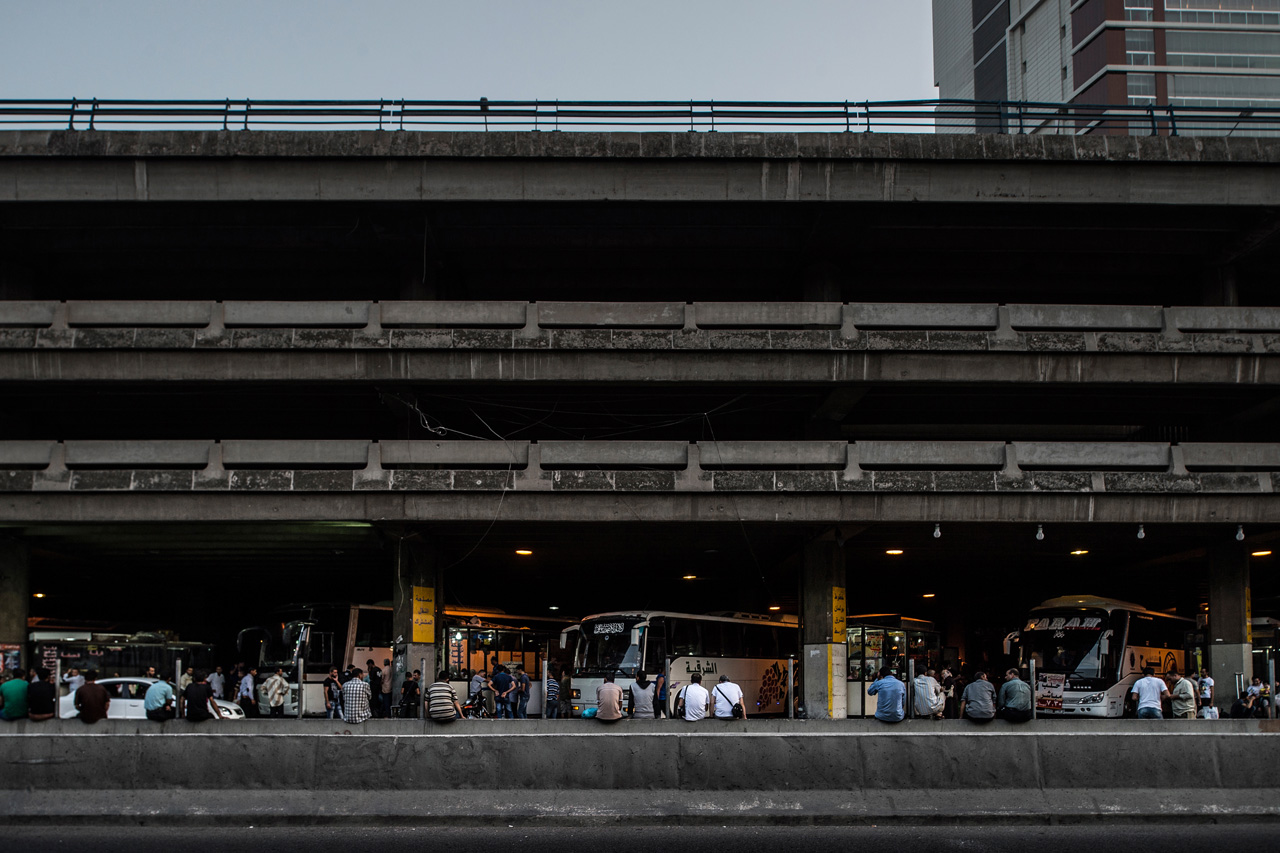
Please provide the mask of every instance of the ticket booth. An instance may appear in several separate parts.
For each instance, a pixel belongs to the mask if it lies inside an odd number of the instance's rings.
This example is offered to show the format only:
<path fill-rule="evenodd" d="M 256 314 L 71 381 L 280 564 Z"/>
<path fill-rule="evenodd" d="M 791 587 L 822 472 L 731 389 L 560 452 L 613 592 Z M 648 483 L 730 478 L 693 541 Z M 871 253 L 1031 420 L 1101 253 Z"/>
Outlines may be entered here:
<path fill-rule="evenodd" d="M 878 671 L 887 665 L 904 683 L 908 681 L 909 662 L 913 661 L 916 674 L 940 665 L 942 652 L 941 639 L 932 622 L 893 614 L 862 614 L 848 617 L 847 637 L 848 651 L 848 716 L 853 717 L 866 717 L 874 715 L 876 699 L 866 693 L 867 688 L 878 679 Z"/>

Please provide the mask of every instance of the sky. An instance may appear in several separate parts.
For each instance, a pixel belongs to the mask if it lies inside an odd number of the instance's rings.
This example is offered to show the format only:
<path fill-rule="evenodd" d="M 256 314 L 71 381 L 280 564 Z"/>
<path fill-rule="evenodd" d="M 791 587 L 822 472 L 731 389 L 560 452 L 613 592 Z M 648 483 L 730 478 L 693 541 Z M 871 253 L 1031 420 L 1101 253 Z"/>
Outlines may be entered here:
<path fill-rule="evenodd" d="M 889 100 L 934 98 L 929 0 L 649 0 L 643 3 L 579 0 L 364 0 L 357 2 L 330 0 L 0 0 L 0 98 L 224 99 L 394 99 L 733 100 Z"/>

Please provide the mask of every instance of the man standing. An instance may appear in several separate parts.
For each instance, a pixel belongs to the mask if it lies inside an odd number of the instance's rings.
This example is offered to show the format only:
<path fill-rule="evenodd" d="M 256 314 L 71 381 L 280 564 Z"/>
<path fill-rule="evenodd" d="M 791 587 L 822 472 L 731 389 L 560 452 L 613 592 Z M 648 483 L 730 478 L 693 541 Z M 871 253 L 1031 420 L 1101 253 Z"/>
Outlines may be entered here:
<path fill-rule="evenodd" d="M 1170 669 L 1166 675 L 1166 679 L 1171 700 L 1171 710 L 1174 719 L 1196 719 L 1196 690 L 1190 680 L 1184 677 L 1180 677 L 1176 669 Z"/>
<path fill-rule="evenodd" d="M 179 683 L 179 690 L 182 691 L 194 681 L 194 667 L 187 667 L 185 671 L 180 678 Z"/>
<path fill-rule="evenodd" d="M 86 679 L 77 668 L 72 667 L 63 676 L 63 680 L 67 687 L 69 694 L 75 694 L 81 686 L 85 684 Z"/>
<path fill-rule="evenodd" d="M 401 717 L 416 719 L 419 715 L 419 708 L 421 704 L 422 696 L 420 685 L 421 672 L 414 670 L 411 676 L 406 678 L 402 684 L 402 694 L 399 704 Z"/>
<path fill-rule="evenodd" d="M 892 675 L 890 667 L 883 667 L 879 673 L 879 679 L 869 686 L 866 692 L 870 695 L 877 696 L 877 707 L 874 715 L 876 719 L 890 723 L 901 722 L 905 716 L 905 684 Z"/>
<path fill-rule="evenodd" d="M 681 690 L 677 700 L 677 710 L 683 701 L 683 711 L 682 718 L 686 721 L 698 721 L 706 718 L 710 699 L 708 691 L 701 685 L 702 677 L 701 673 L 695 672 L 690 675 L 691 683 Z"/>
<path fill-rule="evenodd" d="M 374 659 L 367 659 L 367 670 L 364 677 L 370 689 L 370 696 L 371 712 L 375 716 L 379 716 L 381 709 L 380 697 L 381 685 L 381 671 L 376 665 Z"/>
<path fill-rule="evenodd" d="M 384 659 L 384 664 L 379 673 L 379 700 L 381 717 L 386 718 L 391 717 L 392 669 L 390 659 Z"/>
<path fill-rule="evenodd" d="M 1201 707 L 1212 707 L 1214 703 L 1214 679 L 1211 678 L 1207 668 L 1201 670 L 1201 676 L 1199 684 L 1199 689 L 1200 703 Z"/>
<path fill-rule="evenodd" d="M 721 674 L 718 683 L 711 692 L 711 698 L 713 706 L 713 717 L 718 720 L 730 720 L 738 718 L 745 718 L 746 714 L 743 692 L 740 687 L 730 680 L 728 674 Z M 735 714 L 735 706 L 740 710 Z"/>
<path fill-rule="evenodd" d="M 918 717 L 941 719 L 945 704 L 945 691 L 935 677 L 935 670 L 929 669 L 921 675 L 916 676 L 914 683 L 915 692 L 914 703 L 914 713 Z"/>
<path fill-rule="evenodd" d="M 217 666 L 214 673 L 208 675 L 208 683 L 213 692 L 214 698 L 221 699 L 225 698 L 224 692 L 225 688 L 225 680 L 221 666 Z"/>
<path fill-rule="evenodd" d="M 144 699 L 144 708 L 147 719 L 159 722 L 170 720 L 175 717 L 174 703 L 175 695 L 173 689 L 166 680 L 157 680 L 147 689 Z"/>
<path fill-rule="evenodd" d="M 515 718 L 520 719 L 527 719 L 527 707 L 529 699 L 531 680 L 524 670 L 523 665 L 517 665 L 514 676 L 515 686 L 514 698 L 515 710 Z"/>
<path fill-rule="evenodd" d="M 339 679 L 339 673 L 336 667 L 332 667 L 328 676 L 323 683 L 322 688 L 325 699 L 326 719 L 341 719 L 341 705 L 342 685 Z"/>
<path fill-rule="evenodd" d="M 110 696 L 107 690 L 97 683 L 97 672 L 91 670 L 84 675 L 85 683 L 74 693 L 74 705 L 79 713 L 79 718 L 83 723 L 91 724 L 108 717 Z"/>
<path fill-rule="evenodd" d="M 1170 694 L 1163 681 L 1155 676 L 1153 667 L 1147 666 L 1142 671 L 1144 677 L 1135 682 L 1130 698 L 1137 701 L 1137 718 L 1142 719 L 1162 719 L 1162 699 L 1169 698 Z"/>
<path fill-rule="evenodd" d="M 964 688 L 960 709 L 960 717 L 979 722 L 987 722 L 995 717 L 995 705 L 996 695 L 994 687 L 990 683 L 984 671 L 977 671 L 974 680 Z"/>
<path fill-rule="evenodd" d="M 271 718 L 283 717 L 285 700 L 289 691 L 289 686 L 283 675 L 283 669 L 278 667 L 272 676 L 268 678 L 264 685 L 267 694 Z"/>
<path fill-rule="evenodd" d="M 1032 719 L 1032 693 L 1029 685 L 1020 679 L 1018 671 L 1012 668 L 1006 672 L 1006 680 L 999 690 L 997 717 L 1012 722 L 1025 722 Z"/>
<path fill-rule="evenodd" d="M 490 680 L 490 685 L 495 695 L 495 703 L 496 707 L 495 718 L 513 718 L 511 703 L 512 699 L 511 694 L 514 689 L 514 680 L 504 665 L 498 665 L 494 674 Z"/>
<path fill-rule="evenodd" d="M 427 688 L 427 714 L 433 721 L 445 723 L 462 718 L 462 711 L 456 693 L 448 681 L 449 675 L 447 671 L 441 671 L 438 675 L 436 681 Z"/>
<path fill-rule="evenodd" d="M 353 668 L 352 673 L 352 678 L 345 683 L 342 688 L 342 699 L 345 721 L 352 724 L 359 724 L 371 718 L 370 703 L 371 696 L 369 686 L 362 678 L 363 672 L 358 668 Z"/>
<path fill-rule="evenodd" d="M 605 674 L 603 683 L 597 689 L 597 708 L 596 719 L 605 722 L 614 722 L 623 718 L 622 706 L 623 698 L 622 689 L 616 684 L 612 674 Z"/>
<path fill-rule="evenodd" d="M 559 714 L 559 680 L 555 673 L 548 671 L 545 684 L 544 707 L 544 718 L 553 719 L 558 718 Z"/>
<path fill-rule="evenodd" d="M 244 676 L 240 681 L 237 694 L 237 699 L 246 717 L 259 717 L 259 712 L 256 694 L 255 682 L 257 671 L 257 667 L 249 667 Z"/>

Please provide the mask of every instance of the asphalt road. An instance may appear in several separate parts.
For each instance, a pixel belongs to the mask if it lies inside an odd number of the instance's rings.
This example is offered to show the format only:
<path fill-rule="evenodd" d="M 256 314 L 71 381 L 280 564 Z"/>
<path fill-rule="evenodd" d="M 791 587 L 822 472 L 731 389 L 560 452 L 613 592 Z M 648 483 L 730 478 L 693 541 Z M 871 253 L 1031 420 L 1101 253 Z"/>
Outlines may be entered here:
<path fill-rule="evenodd" d="M 512 827 L 499 823 L 489 827 L 225 827 L 6 827 L 0 830 L 6 850 L 99 851 L 106 853 L 168 853 L 175 851 L 224 851 L 228 853 L 289 853 L 293 851 L 340 850 L 344 853 L 385 853 L 389 850 L 438 851 L 498 850 L 514 845 L 523 853 L 562 853 L 606 842 L 614 853 L 651 853 L 655 850 L 691 849 L 732 851 L 736 853 L 829 853 L 849 849 L 898 853 L 940 853 L 954 849 L 979 853 L 1021 853 L 1033 849 L 1065 853 L 1123 853 L 1150 851 L 1273 850 L 1280 839 L 1280 824 L 1204 825 L 1117 825 L 1038 827 L 722 827 Z"/>

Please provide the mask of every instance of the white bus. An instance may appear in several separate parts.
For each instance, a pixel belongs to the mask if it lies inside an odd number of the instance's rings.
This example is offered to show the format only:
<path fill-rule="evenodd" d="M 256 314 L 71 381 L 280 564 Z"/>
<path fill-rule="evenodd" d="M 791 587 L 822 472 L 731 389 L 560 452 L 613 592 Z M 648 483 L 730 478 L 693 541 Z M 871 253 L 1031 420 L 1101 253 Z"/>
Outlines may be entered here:
<path fill-rule="evenodd" d="M 690 674 L 700 672 L 709 691 L 723 673 L 742 688 L 748 716 L 787 714 L 787 659 L 799 655 L 799 629 L 795 616 L 771 617 L 736 613 L 730 614 L 702 615 L 662 611 L 619 611 L 589 616 L 562 634 L 562 648 L 575 633 L 570 713 L 575 717 L 596 706 L 596 692 L 606 674 L 612 674 L 625 694 L 641 671 L 652 681 L 659 675 L 666 677 L 666 714 L 671 717 L 679 690 L 690 683 Z"/>
<path fill-rule="evenodd" d="M 1042 716 L 1120 717 L 1133 714 L 1128 707 L 1128 694 L 1146 666 L 1154 667 L 1157 676 L 1174 669 L 1183 674 L 1188 670 L 1187 639 L 1195 629 L 1195 621 L 1149 610 L 1137 604 L 1091 596 L 1067 596 L 1049 600 L 1032 609 L 1022 629 L 1010 637 L 1019 643 L 1022 667 L 1035 663 L 1037 713 Z"/>

